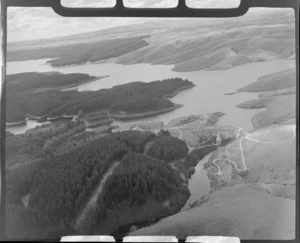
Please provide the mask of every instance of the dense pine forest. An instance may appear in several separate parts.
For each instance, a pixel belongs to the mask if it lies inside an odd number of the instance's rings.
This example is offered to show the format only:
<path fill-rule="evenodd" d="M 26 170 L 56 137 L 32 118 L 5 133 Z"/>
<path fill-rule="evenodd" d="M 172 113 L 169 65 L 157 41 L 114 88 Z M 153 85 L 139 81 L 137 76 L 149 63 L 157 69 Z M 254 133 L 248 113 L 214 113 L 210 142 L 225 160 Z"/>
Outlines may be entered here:
<path fill-rule="evenodd" d="M 104 174 L 110 167 L 113 162 L 120 160 L 120 164 L 105 185 L 102 196 L 98 198 L 98 208 L 94 217 L 95 222 L 99 222 L 107 210 L 111 210 L 120 203 L 126 203 L 126 205 L 138 206 L 142 205 L 149 199 L 157 201 L 162 201 L 182 189 L 182 180 L 178 173 L 174 171 L 168 163 L 186 155 L 187 151 L 186 144 L 178 139 L 170 136 L 168 132 L 161 132 L 156 135 L 152 132 L 130 131 L 123 131 L 109 134 L 99 139 L 88 142 L 75 150 L 59 154 L 51 152 L 38 155 L 39 161 L 8 170 L 7 177 L 7 186 L 8 190 L 7 199 L 7 232 L 12 237 L 26 237 L 37 236 L 44 237 L 56 235 L 67 232 L 75 232 L 72 226 L 75 219 L 82 210 L 86 202 L 101 180 Z M 151 150 L 154 155 L 162 153 L 166 155 L 159 159 L 154 157 L 150 154 L 144 154 L 145 147 L 152 145 Z M 23 205 L 21 199 L 28 196 L 27 207 Z M 166 141 L 170 142 L 173 146 L 167 147 Z M 40 148 L 43 144 L 43 136 L 41 136 Z M 182 195 L 189 196 L 185 190 Z M 13 153 L 9 149 L 7 153 Z M 15 144 L 10 147 L 19 146 Z"/>
<path fill-rule="evenodd" d="M 183 158 L 188 152 L 188 148 L 185 142 L 177 138 L 170 136 L 162 136 L 160 137 L 155 139 L 149 149 L 147 153 L 149 155 L 155 158 L 167 161 L 167 162 L 174 161 L 172 160 Z"/>
<path fill-rule="evenodd" d="M 50 217 L 54 223 L 61 220 L 66 220 L 75 216 L 76 211 L 79 210 L 86 198 L 90 194 L 112 162 L 120 159 L 129 151 L 134 151 L 138 152 L 142 149 L 144 144 L 153 137 L 153 133 L 129 132 L 123 132 L 107 136 L 102 139 L 92 142 L 74 151 L 56 157 L 52 159 L 48 159 L 42 162 L 36 172 L 37 175 L 31 188 L 31 194 L 28 206 L 42 212 Z"/>
<path fill-rule="evenodd" d="M 96 77 L 83 74 L 63 74 L 55 72 L 48 72 L 46 73 L 25 73 L 8 75 L 6 79 L 7 83 L 7 102 L 6 106 L 7 112 L 7 122 L 17 122 L 24 121 L 27 115 L 39 117 L 58 117 L 66 115 L 76 115 L 81 111 L 87 114 L 94 112 L 104 111 L 112 115 L 138 114 L 148 112 L 158 111 L 162 109 L 171 108 L 175 106 L 171 101 L 166 98 L 183 89 L 193 87 L 193 82 L 179 78 L 172 78 L 148 83 L 136 82 L 115 86 L 109 89 L 103 89 L 95 91 L 84 91 L 80 92 L 75 90 L 60 91 L 70 85 L 75 86 L 95 79 Z M 38 85 L 41 80 L 44 81 Z"/>
<path fill-rule="evenodd" d="M 98 201 L 98 205 L 101 205 L 100 210 L 104 211 L 108 209 L 112 209 L 119 203 L 126 201 L 126 204 L 130 206 L 139 206 L 146 202 L 149 196 L 159 201 L 164 199 L 173 194 L 178 187 L 181 181 L 181 179 L 165 161 L 159 160 L 138 153 L 130 152 L 124 156 L 121 163 L 117 168 L 115 172 L 108 180 L 104 190 L 103 195 Z"/>

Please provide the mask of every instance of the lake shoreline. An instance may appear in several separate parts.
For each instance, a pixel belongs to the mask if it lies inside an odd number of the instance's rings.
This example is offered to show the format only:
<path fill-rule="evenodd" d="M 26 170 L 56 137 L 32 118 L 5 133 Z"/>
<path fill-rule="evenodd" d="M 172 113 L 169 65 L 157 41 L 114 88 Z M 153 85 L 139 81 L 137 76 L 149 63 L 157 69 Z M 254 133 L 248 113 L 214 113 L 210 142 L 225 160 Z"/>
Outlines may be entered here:
<path fill-rule="evenodd" d="M 176 96 L 179 92 L 193 88 L 197 85 L 196 84 L 192 84 L 190 85 L 186 85 L 188 86 L 181 87 L 177 89 L 173 92 L 170 94 L 164 95 L 164 98 L 172 98 Z"/>
<path fill-rule="evenodd" d="M 160 114 L 170 112 L 176 109 L 183 107 L 183 105 L 179 104 L 175 104 L 171 107 L 165 108 L 152 111 L 133 114 L 128 114 L 124 115 L 114 114 L 107 112 L 109 118 L 113 118 L 112 119 L 124 121 L 129 120 L 133 120 L 139 118 L 144 118 L 157 115 Z M 49 115 L 47 115 L 39 117 L 33 115 L 27 114 L 26 115 L 26 119 L 19 121 L 6 123 L 7 128 L 8 127 L 12 127 L 26 124 L 26 121 L 30 120 L 35 121 L 39 122 L 37 123 L 56 121 L 56 120 L 65 119 L 73 119 L 78 116 L 76 115 L 66 115 L 55 117 L 49 117 Z"/>
<path fill-rule="evenodd" d="M 108 116 L 114 119 L 119 120 L 130 120 L 139 118 L 143 118 L 158 115 L 156 114 L 166 113 L 182 107 L 184 106 L 180 104 L 175 104 L 171 107 L 159 109 L 152 111 L 139 113 L 133 114 L 126 114 L 122 115 L 109 113 Z"/>
<path fill-rule="evenodd" d="M 63 119 L 75 119 L 73 118 L 77 116 L 76 115 L 72 116 L 68 116 L 52 117 L 47 116 L 49 115 L 39 117 L 28 114 L 27 114 L 25 119 L 21 121 L 13 122 L 6 122 L 6 127 L 13 127 L 23 125 L 25 125 L 27 121 L 36 121 L 38 123 L 49 122 L 58 120 Z"/>
<path fill-rule="evenodd" d="M 18 121 L 6 122 L 6 126 L 9 127 L 13 127 L 22 125 L 26 124 L 26 120 L 27 121 L 25 118 L 24 120 Z"/>
<path fill-rule="evenodd" d="M 104 75 L 106 76 L 97 76 L 86 80 L 81 82 L 82 83 L 70 85 L 66 85 L 65 87 L 60 87 L 60 89 L 62 92 L 66 91 L 75 90 L 79 91 L 76 89 L 81 85 L 87 84 L 101 79 L 109 77 L 109 75 Z M 81 92 L 80 90 L 79 92 Z"/>
<path fill-rule="evenodd" d="M 149 119 L 152 123 L 156 118 L 156 114 L 158 120 L 170 121 L 172 117 L 179 117 L 183 115 L 191 114 L 194 110 L 198 113 L 206 113 L 210 111 L 214 111 L 218 108 L 213 103 L 207 104 L 204 102 L 196 102 L 201 96 L 203 100 L 209 100 L 208 94 L 213 90 L 218 89 L 218 85 L 222 83 L 214 80 L 219 80 L 210 72 L 200 71 L 202 72 L 180 73 L 175 73 L 169 70 L 161 69 L 161 67 L 154 65 L 151 70 L 150 75 L 158 68 L 157 72 L 164 72 L 168 73 L 167 77 L 151 77 L 151 80 L 157 80 L 177 75 L 182 78 L 193 81 L 195 85 L 190 85 L 175 91 L 171 94 L 164 96 L 164 98 L 169 97 L 172 102 L 176 104 L 181 104 L 185 107 L 177 111 L 174 107 L 167 110 L 153 112 L 144 114 L 132 115 L 124 117 L 113 114 L 114 117 L 121 122 L 137 118 L 144 118 Z M 236 122 L 232 124 L 236 126 L 241 126 L 252 129 L 253 125 L 250 120 L 252 116 L 247 119 L 247 113 L 252 114 L 253 112 L 246 109 L 237 108 L 236 105 L 248 100 L 253 99 L 255 94 L 242 93 L 238 92 L 230 92 L 248 84 L 256 80 L 260 76 L 271 72 L 261 72 L 261 74 L 257 75 L 245 82 L 243 82 L 228 89 L 228 93 L 222 92 L 222 96 L 221 98 L 217 92 L 217 98 L 230 105 L 230 111 L 223 109 L 227 114 L 235 114 L 234 111 L 243 113 L 243 115 L 236 117 L 235 115 L 231 115 Z M 98 72 L 92 72 L 88 69 L 79 71 L 93 76 L 102 77 L 107 74 L 110 76 L 106 79 L 103 79 L 103 85 L 96 81 L 95 84 L 96 90 L 107 88 L 105 83 L 113 81 L 122 77 L 112 75 L 111 71 L 115 70 L 116 64 L 101 64 L 94 64 L 93 68 L 97 68 L 101 65 L 107 70 L 107 65 L 112 65 L 108 72 L 104 73 Z M 264 70 L 268 70 L 270 65 L 277 64 L 273 67 L 281 66 L 275 70 L 286 69 L 282 67 L 284 66 L 288 67 L 289 63 L 288 61 L 281 60 L 264 62 L 263 65 L 265 66 Z M 126 78 L 125 83 L 129 83 L 135 80 L 140 80 L 144 82 L 150 82 L 144 80 L 138 76 L 125 76 Z M 236 69 L 243 71 L 249 67 L 257 67 L 255 63 L 239 65 Z M 88 91 L 94 90 L 92 86 L 88 86 L 83 90 L 80 85 L 71 88 L 75 93 L 77 89 L 80 92 L 85 90 Z M 73 70 L 65 68 L 62 68 L 58 70 L 63 73 L 70 73 L 77 72 L 80 70 Z M 231 79 L 231 71 L 229 70 L 223 71 L 226 79 L 221 82 Z M 36 70 L 36 65 L 42 65 L 38 63 L 33 63 L 33 67 L 24 71 Z M 179 91 L 188 89 L 194 87 L 190 92 L 181 92 Z M 112 87 L 120 84 L 117 82 L 112 82 Z M 226 117 L 225 120 L 229 125 L 228 120 L 232 117 Z M 210 89 L 210 83 L 213 83 L 214 88 Z M 235 99 L 237 101 L 232 104 L 231 99 Z M 193 106 L 193 111 L 187 107 Z M 132 72 L 131 68 L 128 71 L 130 75 Z M 15 124 L 7 124 L 8 127 L 12 125 L 16 126 Z M 53 69 L 50 71 L 57 71 L 57 69 Z M 208 85 L 208 89 L 203 86 Z M 25 119 L 21 121 L 25 124 Z M 94 85 L 94 81 L 90 83 Z M 191 96 L 188 95 L 191 91 Z M 22 122 L 19 120 L 15 122 Z M 22 130 L 26 129 L 25 126 Z M 147 71 L 149 68 L 147 65 Z M 199 88 L 201 85 L 203 88 Z M 195 77 L 199 74 L 200 76 Z M 132 67 L 132 65 L 127 66 Z M 122 75 L 124 70 L 122 70 Z"/>

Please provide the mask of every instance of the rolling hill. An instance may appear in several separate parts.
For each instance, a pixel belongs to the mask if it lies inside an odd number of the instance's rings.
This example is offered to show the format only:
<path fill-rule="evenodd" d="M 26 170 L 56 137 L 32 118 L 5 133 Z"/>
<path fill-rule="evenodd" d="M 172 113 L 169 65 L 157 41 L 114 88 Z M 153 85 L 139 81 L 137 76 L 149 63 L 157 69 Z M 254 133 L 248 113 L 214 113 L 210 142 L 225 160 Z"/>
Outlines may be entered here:
<path fill-rule="evenodd" d="M 290 69 L 265 75 L 261 77 L 255 82 L 250 84 L 245 87 L 238 89 L 239 92 L 263 92 L 258 95 L 258 99 L 247 101 L 237 105 L 237 107 L 247 109 L 251 109 L 264 108 L 264 111 L 257 113 L 252 119 L 252 123 L 255 128 L 261 128 L 275 123 L 279 123 L 295 118 L 296 112 L 296 71 L 294 67 Z"/>

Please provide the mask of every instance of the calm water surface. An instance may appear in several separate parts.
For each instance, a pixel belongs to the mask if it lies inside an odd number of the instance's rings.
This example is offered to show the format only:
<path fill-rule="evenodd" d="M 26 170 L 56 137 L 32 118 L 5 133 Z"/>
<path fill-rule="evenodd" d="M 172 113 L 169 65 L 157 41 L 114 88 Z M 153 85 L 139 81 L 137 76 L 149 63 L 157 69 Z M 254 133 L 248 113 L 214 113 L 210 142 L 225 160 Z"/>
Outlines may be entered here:
<path fill-rule="evenodd" d="M 20 125 L 7 126 L 6 129 L 7 130 L 14 134 L 22 134 L 26 132 L 27 130 L 35 128 L 37 126 L 41 126 L 43 124 L 47 124 L 51 122 L 42 122 L 40 123 L 34 120 L 26 120 L 26 121 L 23 125 L 23 123 Z"/>
<path fill-rule="evenodd" d="M 137 81 L 147 82 L 169 78 L 178 77 L 192 81 L 196 86 L 193 88 L 181 92 L 170 100 L 175 103 L 185 105 L 182 107 L 170 112 L 150 117 L 136 120 L 151 121 L 162 121 L 167 122 L 174 118 L 194 114 L 206 113 L 219 111 L 227 114 L 221 118 L 219 124 L 239 126 L 249 130 L 253 129 L 250 119 L 259 111 L 236 108 L 236 105 L 243 102 L 257 97 L 256 93 L 240 93 L 233 95 L 224 95 L 224 93 L 233 92 L 237 89 L 255 81 L 259 77 L 263 75 L 293 67 L 295 64 L 295 60 L 275 60 L 266 62 L 246 64 L 232 68 L 228 70 L 181 72 L 176 72 L 172 71 L 173 65 L 157 65 L 143 64 L 125 65 L 110 63 L 92 63 L 63 67 L 52 67 L 45 63 L 48 59 L 41 59 L 39 60 L 33 60 L 8 63 L 7 72 L 9 74 L 24 72 L 33 72 L 37 71 L 41 72 L 54 71 L 58 71 L 62 73 L 85 73 L 96 76 L 109 76 L 74 88 L 80 91 L 87 90 L 96 90 L 104 88 L 109 88 L 121 84 Z M 32 128 L 33 123 L 29 123 L 20 127 L 8 127 L 8 130 L 14 133 L 24 132 L 28 129 Z"/>

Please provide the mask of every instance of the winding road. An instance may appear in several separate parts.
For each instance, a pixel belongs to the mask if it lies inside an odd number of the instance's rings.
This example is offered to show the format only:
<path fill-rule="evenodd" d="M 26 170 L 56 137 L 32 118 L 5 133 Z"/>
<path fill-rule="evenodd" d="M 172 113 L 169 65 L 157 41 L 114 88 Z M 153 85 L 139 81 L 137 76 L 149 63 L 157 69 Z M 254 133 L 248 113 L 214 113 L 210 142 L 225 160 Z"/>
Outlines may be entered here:
<path fill-rule="evenodd" d="M 246 133 L 246 135 L 242 137 L 239 141 L 239 148 L 229 148 L 232 149 L 239 149 L 240 151 L 241 157 L 241 161 L 243 165 L 243 169 L 239 169 L 236 167 L 238 167 L 236 163 L 233 161 L 229 159 L 223 158 L 225 159 L 221 158 L 214 159 L 212 163 L 217 167 L 218 171 L 216 174 L 221 175 L 222 173 L 220 167 L 215 163 L 218 161 L 226 161 L 234 165 L 235 170 L 238 172 L 246 171 L 249 169 L 246 167 L 244 154 L 243 147 L 242 143 L 244 139 L 246 139 L 253 142 L 268 144 L 275 144 L 286 143 L 292 140 L 296 137 L 296 125 L 294 125 L 293 128 L 293 135 L 289 139 L 282 141 L 268 142 L 260 140 L 255 139 L 251 138 L 256 134 L 250 134 L 241 128 L 240 127 L 240 132 L 238 138 L 244 134 L 242 133 Z"/>
<path fill-rule="evenodd" d="M 292 137 L 288 139 L 283 141 L 271 142 L 264 141 L 253 139 L 250 137 L 248 137 L 252 135 L 250 134 L 246 135 L 246 139 L 256 142 L 260 143 L 264 143 L 268 144 L 269 143 L 273 144 L 278 143 L 285 143 L 290 141 L 294 139 L 296 135 L 296 125 L 294 125 L 293 128 L 293 133 Z"/>

